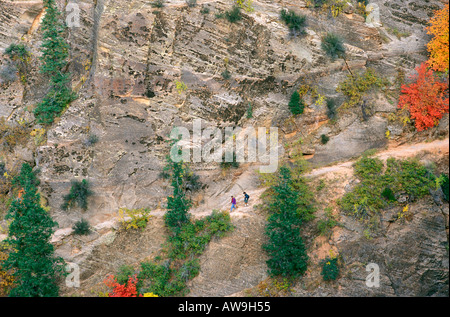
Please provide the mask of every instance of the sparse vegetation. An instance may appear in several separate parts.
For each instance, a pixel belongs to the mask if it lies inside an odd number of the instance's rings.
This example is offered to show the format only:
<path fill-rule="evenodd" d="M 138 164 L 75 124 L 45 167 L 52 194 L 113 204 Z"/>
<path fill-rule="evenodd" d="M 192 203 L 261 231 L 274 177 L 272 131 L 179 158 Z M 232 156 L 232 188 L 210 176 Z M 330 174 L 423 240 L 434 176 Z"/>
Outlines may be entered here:
<path fill-rule="evenodd" d="M 339 221 L 338 223 L 337 218 L 332 212 L 332 208 L 328 207 L 326 208 L 325 209 L 325 217 L 317 222 L 317 228 L 319 232 L 320 235 L 327 236 L 331 233 L 331 231 L 335 226 L 339 225 Z"/>
<path fill-rule="evenodd" d="M 226 80 L 230 79 L 231 77 L 231 73 L 227 70 L 229 69 L 225 69 L 221 74 L 222 78 Z"/>
<path fill-rule="evenodd" d="M 4 84 L 8 85 L 16 81 L 18 78 L 17 74 L 18 70 L 16 66 L 12 63 L 10 62 L 6 62 L 0 69 L 0 84 Z"/>
<path fill-rule="evenodd" d="M 235 23 L 241 20 L 242 19 L 242 15 L 239 6 L 235 5 L 236 6 L 233 6 L 231 10 L 227 11 L 224 13 L 224 17 L 231 23 Z"/>
<path fill-rule="evenodd" d="M 361 103 L 364 95 L 372 88 L 381 88 L 385 87 L 390 83 L 385 79 L 381 78 L 373 69 L 369 68 L 362 73 L 354 75 L 348 75 L 346 79 L 338 84 L 337 91 L 342 93 L 349 99 L 343 103 L 342 108 L 347 109 L 357 105 Z"/>
<path fill-rule="evenodd" d="M 99 139 L 97 135 L 91 133 L 85 141 L 84 144 L 87 146 L 91 146 L 97 143 Z"/>
<path fill-rule="evenodd" d="M 158 256 L 152 261 L 145 261 L 140 263 L 140 267 L 137 274 L 132 266 L 122 266 L 115 278 L 118 284 L 126 285 L 127 280 L 131 277 L 136 276 L 136 290 L 135 295 L 153 293 L 154 295 L 166 297 L 171 296 L 185 296 L 189 291 L 186 284 L 189 280 L 198 275 L 200 268 L 198 257 L 204 250 L 213 237 L 221 237 L 227 232 L 233 229 L 228 213 L 213 211 L 211 215 L 197 221 L 185 223 L 176 234 L 170 236 L 167 241 L 163 246 L 162 254 L 164 254 L 165 258 Z"/>
<path fill-rule="evenodd" d="M 205 14 L 205 15 L 210 13 L 210 9 L 207 7 L 205 6 L 204 5 L 200 11 L 200 13 Z"/>
<path fill-rule="evenodd" d="M 327 115 L 330 120 L 332 120 L 336 119 L 337 113 L 336 108 L 337 108 L 335 100 L 330 98 L 327 98 L 326 101 L 327 111 Z"/>
<path fill-rule="evenodd" d="M 77 235 L 87 235 L 91 233 L 91 227 L 89 223 L 86 219 L 82 219 L 76 222 L 75 223 L 72 228 L 74 230 L 74 234 Z"/>
<path fill-rule="evenodd" d="M 306 33 L 305 29 L 306 25 L 306 16 L 296 14 L 293 10 L 289 10 L 283 9 L 280 12 L 280 18 L 288 27 L 290 31 L 290 34 L 294 36 L 297 35 L 301 35 Z"/>
<path fill-rule="evenodd" d="M 345 57 L 345 54 L 346 50 L 342 39 L 337 35 L 333 33 L 327 33 L 322 39 L 321 46 L 322 50 L 326 53 L 326 55 L 332 58 L 333 60 L 337 58 L 341 58 Z"/>
<path fill-rule="evenodd" d="M 23 144 L 27 141 L 30 134 L 30 130 L 26 122 L 20 121 L 17 123 L 8 123 L 3 116 L 0 120 L 0 148 L 10 151 L 12 151 L 16 145 Z"/>
<path fill-rule="evenodd" d="M 151 5 L 154 8 L 163 8 L 165 5 L 165 0 L 156 0 L 152 2 Z"/>
<path fill-rule="evenodd" d="M 82 181 L 73 180 L 71 183 L 71 188 L 69 193 L 63 197 L 63 203 L 60 209 L 67 210 L 76 206 L 76 205 L 83 210 L 87 210 L 88 206 L 88 197 L 94 193 L 90 189 L 90 185 L 87 180 L 83 179 Z"/>
<path fill-rule="evenodd" d="M 19 75 L 20 79 L 23 84 L 26 84 L 27 80 L 28 66 L 30 62 L 31 58 L 31 54 L 27 48 L 24 44 L 14 44 L 14 43 L 5 49 L 5 54 L 9 57 L 10 61 L 8 61 L 2 68 L 4 77 L 9 77 L 10 82 L 14 81 L 18 78 L 13 78 L 11 73 L 14 69 Z M 0 78 L 2 77 L 1 75 L 2 71 L 0 69 Z M 6 78 L 3 79 L 6 80 Z"/>
<path fill-rule="evenodd" d="M 418 199 L 428 194 L 430 188 L 435 185 L 436 176 L 431 173 L 421 164 L 418 161 L 410 159 L 406 160 L 399 160 L 392 158 L 388 159 L 385 166 L 381 159 L 364 156 L 354 164 L 355 174 L 360 181 L 351 192 L 346 193 L 338 202 L 343 211 L 354 216 L 369 226 L 369 229 L 375 229 L 378 224 L 378 219 L 380 211 L 390 205 L 402 205 L 397 200 L 397 195 L 402 195 L 406 197 L 408 202 Z"/>

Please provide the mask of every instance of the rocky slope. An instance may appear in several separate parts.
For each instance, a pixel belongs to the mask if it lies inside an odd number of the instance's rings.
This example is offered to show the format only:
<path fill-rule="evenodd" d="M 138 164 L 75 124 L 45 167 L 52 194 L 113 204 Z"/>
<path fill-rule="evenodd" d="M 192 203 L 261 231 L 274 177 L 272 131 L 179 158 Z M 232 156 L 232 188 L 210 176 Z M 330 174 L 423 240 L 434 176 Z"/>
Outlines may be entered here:
<path fill-rule="evenodd" d="M 170 187 L 160 175 L 169 148 L 166 141 L 173 127 L 182 126 L 192 130 L 193 119 L 202 119 L 202 127 L 280 127 L 280 144 L 295 144 L 302 140 L 300 150 L 314 167 L 350 160 L 369 149 L 441 138 L 448 147 L 448 115 L 438 126 L 422 134 L 389 120 L 389 114 L 395 112 L 396 104 L 390 96 L 398 91 L 394 84 L 385 91 L 372 91 L 365 98 L 370 110 L 370 118 L 365 118 L 360 108 L 341 114 L 336 122 L 328 121 L 326 105 L 309 100 L 304 114 L 293 120 L 287 106 L 291 93 L 302 84 L 314 86 L 318 93 L 342 102 L 345 98 L 335 90 L 348 73 L 344 60 L 331 61 L 320 49 L 321 35 L 331 30 L 344 38 L 348 52 L 347 63 L 354 73 L 371 67 L 393 84 L 401 74 L 409 75 L 416 66 L 427 58 L 425 45 L 430 38 L 423 29 L 433 11 L 441 7 L 443 1 L 371 1 L 379 5 L 382 27 L 371 27 L 350 7 L 336 18 L 307 7 L 306 1 L 285 1 L 253 0 L 255 12 L 244 14 L 241 22 L 231 23 L 215 15 L 231 8 L 231 0 L 198 0 L 195 8 L 187 7 L 184 0 L 168 0 L 163 8 L 153 8 L 148 0 L 77 0 L 81 10 L 80 26 L 67 29 L 67 38 L 71 47 L 69 68 L 78 98 L 47 131 L 45 142 L 37 144 L 31 139 L 1 154 L 7 170 L 13 170 L 23 161 L 31 162 L 41 169 L 41 192 L 60 227 L 54 239 L 60 253 L 68 261 L 79 263 L 82 269 L 83 290 L 64 290 L 90 296 L 89 290 L 100 283 L 106 273 L 112 273 L 122 264 L 135 264 L 159 248 L 165 233 L 160 218 Z M 389 216 L 396 211 L 386 211 L 382 235 L 367 241 L 357 223 L 343 216 L 344 227 L 336 230 L 329 241 L 317 236 L 312 223 L 306 237 L 315 265 L 332 249 L 343 256 L 346 271 L 338 283 L 322 285 L 317 264 L 293 293 L 300 296 L 346 295 L 353 296 L 378 295 L 448 295 L 448 228 L 448 204 L 438 205 L 431 200 L 412 205 L 413 220 L 402 223 L 391 222 Z M 255 209 L 240 209 L 232 218 L 237 229 L 230 236 L 211 244 L 201 259 L 202 270 L 190 287 L 192 296 L 229 296 L 254 287 L 266 278 L 265 256 L 261 250 L 265 217 Z M 2 0 L 0 6 L 3 18 L 0 24 L 0 50 L 13 43 L 24 42 L 33 54 L 26 84 L 17 81 L 0 89 L 0 116 L 15 124 L 24 119 L 32 123 L 32 109 L 45 93 L 45 81 L 38 72 L 41 33 L 39 27 L 43 14 L 41 1 L 16 1 Z M 226 209 L 229 195 L 240 195 L 243 189 L 256 198 L 261 193 L 253 164 L 242 164 L 238 170 L 224 175 L 217 164 L 203 163 L 195 166 L 195 171 L 207 187 L 194 198 L 195 206 L 190 212 L 200 217 L 216 209 Z M 117 233 L 113 228 L 119 208 L 142 208 L 153 208 L 156 216 L 144 233 Z M 71 179 L 89 179 L 95 194 L 89 201 L 89 210 L 60 210 L 62 198 L 69 190 Z M 290 38 L 288 28 L 278 19 L 280 8 L 289 8 L 306 15 L 308 20 L 307 35 Z M 352 176 L 339 170 L 315 176 L 313 183 L 323 177 L 332 183 L 327 188 L 332 195 L 323 195 L 322 208 L 341 195 Z M 376 290 L 365 287 L 365 264 L 372 261 L 379 263 L 382 273 L 382 287 Z M 83 216 L 98 230 L 95 235 L 79 240 L 70 235 L 72 225 Z M 428 156 L 444 172 L 448 173 L 441 163 L 448 159 L 448 150 Z M 175 81 L 185 82 L 188 90 L 178 93 Z M 92 133 L 100 140 L 92 145 L 86 142 Z M 324 145 L 319 142 L 322 134 L 329 135 L 330 141 Z M 226 81 L 220 74 L 227 68 L 232 77 Z M 252 119 L 245 116 L 250 103 L 253 110 Z M 404 37 L 396 37 L 394 30 L 404 32 Z M 391 133 L 391 142 L 384 135 L 388 129 Z M 209 8 L 209 14 L 201 13 L 202 8 Z M 64 9 L 65 1 L 58 1 L 60 8 Z M 287 149 L 285 156 L 293 154 Z"/>

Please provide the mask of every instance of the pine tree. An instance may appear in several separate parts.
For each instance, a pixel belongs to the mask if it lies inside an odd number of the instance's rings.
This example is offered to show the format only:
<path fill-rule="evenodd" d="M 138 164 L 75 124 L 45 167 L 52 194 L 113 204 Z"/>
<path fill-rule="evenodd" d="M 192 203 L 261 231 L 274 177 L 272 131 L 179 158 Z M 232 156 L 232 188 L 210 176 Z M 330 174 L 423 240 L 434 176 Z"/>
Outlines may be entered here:
<path fill-rule="evenodd" d="M 62 272 L 64 261 L 60 258 L 54 257 L 54 247 L 49 241 L 54 232 L 53 228 L 58 225 L 43 208 L 40 204 L 40 196 L 36 189 L 39 181 L 28 164 L 24 163 L 19 174 L 13 181 L 13 185 L 21 191 L 22 195 L 13 201 L 8 211 L 6 218 L 11 220 L 9 228 L 9 234 L 6 242 L 11 245 L 13 250 L 4 264 L 5 268 L 12 269 L 16 281 L 15 286 L 10 292 L 10 296 L 15 297 L 53 297 L 58 296 L 59 288 L 56 281 Z"/>
<path fill-rule="evenodd" d="M 173 189 L 173 194 L 167 198 L 167 211 L 164 218 L 166 226 L 172 230 L 176 234 L 183 225 L 189 222 L 190 217 L 188 211 L 192 204 L 190 200 L 186 197 L 185 190 L 186 169 L 183 162 L 175 162 L 169 158 L 168 159 L 169 172 L 171 173 L 171 185 Z"/>
<path fill-rule="evenodd" d="M 299 203 L 299 194 L 294 187 L 290 169 L 281 166 L 277 183 L 272 188 L 274 195 L 273 199 L 269 205 L 269 215 L 268 222 L 266 226 L 266 235 L 269 240 L 262 248 L 268 253 L 270 258 L 267 263 L 270 275 L 279 275 L 287 277 L 295 277 L 302 275 L 306 272 L 308 259 L 302 237 L 300 235 L 300 227 L 302 223 L 302 217 L 298 214 Z"/>
<path fill-rule="evenodd" d="M 42 51 L 41 62 L 42 62 L 41 69 L 42 73 L 47 74 L 51 77 L 57 75 L 66 67 L 68 55 L 69 47 L 63 36 L 65 31 L 65 26 L 60 20 L 60 13 L 57 8 L 54 0 L 44 0 L 45 15 L 42 22 L 43 40 L 41 47 Z"/>
<path fill-rule="evenodd" d="M 65 26 L 60 20 L 60 13 L 57 8 L 54 0 L 44 0 L 44 5 L 46 12 L 42 22 L 43 37 L 41 62 L 42 62 L 40 72 L 50 77 L 50 89 L 42 102 L 38 104 L 34 112 L 39 123 L 47 124 L 51 124 L 54 120 L 75 97 L 73 92 L 69 87 L 70 79 L 70 75 L 64 72 L 67 66 L 67 60 L 69 56 L 69 46 L 64 38 Z"/>

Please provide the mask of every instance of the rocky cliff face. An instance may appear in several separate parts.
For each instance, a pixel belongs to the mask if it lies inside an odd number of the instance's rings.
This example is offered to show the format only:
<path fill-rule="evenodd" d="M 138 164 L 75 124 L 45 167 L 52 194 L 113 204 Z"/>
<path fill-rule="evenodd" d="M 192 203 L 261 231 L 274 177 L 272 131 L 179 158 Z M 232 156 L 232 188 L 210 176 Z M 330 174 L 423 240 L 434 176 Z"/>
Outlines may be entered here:
<path fill-rule="evenodd" d="M 349 74 L 343 59 L 332 61 L 320 49 L 321 36 L 330 30 L 340 35 L 346 43 L 348 67 L 356 73 L 370 67 L 394 84 L 401 74 L 410 74 L 417 65 L 426 59 L 426 43 L 430 38 L 423 29 L 434 10 L 442 6 L 442 1 L 372 1 L 379 6 L 382 27 L 370 27 L 352 6 L 336 18 L 308 7 L 305 1 L 285 1 L 253 0 L 255 12 L 243 14 L 243 19 L 235 24 L 215 16 L 231 7 L 231 0 L 199 0 L 196 7 L 188 8 L 183 0 L 167 0 L 164 8 L 154 8 L 148 0 L 77 0 L 80 10 L 80 26 L 67 28 L 67 38 L 71 47 L 69 68 L 78 98 L 48 130 L 45 142 L 37 145 L 31 140 L 2 155 L 10 170 L 21 161 L 30 161 L 40 168 L 41 192 L 61 230 L 55 238 L 61 254 L 70 261 L 85 263 L 83 279 L 91 287 L 100 281 L 103 273 L 125 263 L 134 263 L 158 248 L 161 241 L 149 237 L 164 235 L 162 224 L 156 220 L 152 229 L 139 237 L 129 237 L 140 246 L 123 253 L 129 240 L 125 237 L 115 237 L 108 226 L 120 208 L 163 208 L 170 188 L 160 176 L 169 148 L 167 141 L 171 130 L 178 125 L 192 130 L 193 119 L 202 119 L 202 127 L 280 127 L 280 144 L 292 144 L 302 139 L 301 151 L 315 167 L 351 159 L 370 149 L 411 141 L 448 137 L 448 117 L 427 134 L 420 134 L 388 120 L 388 115 L 397 109 L 386 95 L 396 90 L 393 84 L 384 91 L 372 91 L 365 97 L 371 111 L 368 119 L 360 108 L 341 114 L 336 122 L 328 122 L 326 105 L 309 100 L 304 114 L 293 120 L 287 106 L 291 93 L 302 84 L 312 85 L 319 94 L 333 98 L 339 103 L 345 99 L 336 90 L 338 84 Z M 448 205 L 438 205 L 425 201 L 414 206 L 414 219 L 410 222 L 391 224 L 387 210 L 383 233 L 374 240 L 367 241 L 351 219 L 343 218 L 345 226 L 337 231 L 330 241 L 318 241 L 313 230 L 309 232 L 310 249 L 318 252 L 313 261 L 318 262 L 324 255 L 317 243 L 336 250 L 345 260 L 347 270 L 339 284 L 320 285 L 318 272 L 312 271 L 296 291 L 300 296 L 345 295 L 448 295 Z M 233 219 L 239 230 L 217 244 L 213 243 L 202 257 L 202 273 L 192 282 L 190 294 L 228 296 L 254 286 L 267 277 L 264 255 L 260 251 L 263 235 L 264 216 L 250 209 L 248 213 Z M 17 81 L 0 88 L 0 115 L 13 123 L 23 119 L 33 121 L 32 108 L 45 94 L 45 80 L 38 72 L 41 37 L 39 26 L 43 13 L 41 1 L 0 1 L 3 19 L 0 23 L 0 50 L 21 40 L 33 52 L 26 84 Z M 240 194 L 242 187 L 256 196 L 260 191 L 253 164 L 244 164 L 236 171 L 224 176 L 216 163 L 201 163 L 194 168 L 206 187 L 195 199 L 196 205 L 191 212 L 200 216 L 214 209 L 226 208 L 230 194 Z M 95 194 L 89 201 L 89 208 L 85 213 L 79 210 L 61 211 L 60 206 L 72 179 L 89 179 Z M 308 25 L 305 36 L 291 37 L 287 28 L 279 19 L 280 8 L 288 8 L 307 15 Z M 87 218 L 106 239 L 93 238 L 79 243 L 69 236 L 71 225 L 82 217 Z M 383 272 L 382 288 L 372 291 L 364 286 L 364 265 L 372 260 L 379 264 Z M 330 141 L 324 145 L 319 142 L 322 134 L 329 135 Z M 178 92 L 176 81 L 185 83 L 187 90 Z M 94 145 L 87 142 L 92 133 L 100 139 Z M 436 161 L 448 156 L 448 151 L 432 157 Z M 250 103 L 253 111 L 252 119 L 245 116 Z M 390 143 L 384 135 L 388 129 L 394 138 Z M 343 184 L 335 184 L 332 191 L 343 191 Z M 107 266 L 100 265 L 117 256 L 118 260 Z M 224 79 L 221 73 L 229 70 L 232 78 Z M 59 1 L 63 12 L 65 1 Z"/>

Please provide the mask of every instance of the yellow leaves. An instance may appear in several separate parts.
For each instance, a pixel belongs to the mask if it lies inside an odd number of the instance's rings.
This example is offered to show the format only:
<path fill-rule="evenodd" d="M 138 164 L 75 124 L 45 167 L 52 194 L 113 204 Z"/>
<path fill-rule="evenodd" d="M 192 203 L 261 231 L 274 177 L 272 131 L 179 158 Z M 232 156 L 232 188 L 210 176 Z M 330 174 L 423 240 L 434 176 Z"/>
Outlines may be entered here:
<path fill-rule="evenodd" d="M 253 1 L 254 0 L 236 0 L 236 5 L 248 13 L 254 12 Z"/>
<path fill-rule="evenodd" d="M 120 208 L 119 211 L 119 220 L 124 228 L 127 230 L 131 228 L 136 229 L 140 229 L 144 230 L 147 224 L 148 220 L 152 217 L 150 214 L 150 210 L 145 208 L 135 209 L 131 210 L 126 208 Z"/>
<path fill-rule="evenodd" d="M 323 105 L 324 101 L 325 103 L 326 97 L 324 95 L 318 94 L 318 97 L 316 101 L 315 100 L 315 105 L 319 106 Z"/>
<path fill-rule="evenodd" d="M 397 216 L 398 221 L 399 220 L 403 219 L 407 219 L 408 220 L 411 215 L 409 208 L 409 205 L 405 205 L 407 206 L 403 207 L 402 211 L 399 212 Z"/>
<path fill-rule="evenodd" d="M 159 296 L 151 292 L 149 293 L 145 293 L 144 292 L 143 297 L 159 297 Z"/>
<path fill-rule="evenodd" d="M 185 83 L 177 80 L 176 82 L 175 80 L 176 89 L 179 94 L 180 94 L 188 89 L 187 88 L 187 87 Z"/>
<path fill-rule="evenodd" d="M 391 135 L 390 129 L 389 131 L 388 129 L 385 133 L 386 138 L 389 139 L 391 138 L 390 134 Z"/>
<path fill-rule="evenodd" d="M 15 280 L 13 276 L 11 271 L 8 271 L 4 270 L 1 264 L 5 261 L 8 257 L 7 251 L 1 243 L 0 245 L 0 297 L 2 297 L 8 295 L 9 291 L 14 284 Z"/>
<path fill-rule="evenodd" d="M 40 146 L 45 140 L 45 136 L 46 130 L 43 128 L 39 128 L 32 130 L 30 133 L 31 136 L 35 138 L 34 139 L 36 146 Z"/>
<path fill-rule="evenodd" d="M 436 11 L 434 16 L 430 20 L 430 26 L 427 27 L 428 34 L 433 35 L 433 39 L 427 44 L 427 48 L 430 55 L 428 62 L 428 66 L 432 68 L 435 71 L 445 72 L 448 71 L 449 65 L 449 3 L 443 9 Z"/>

